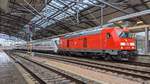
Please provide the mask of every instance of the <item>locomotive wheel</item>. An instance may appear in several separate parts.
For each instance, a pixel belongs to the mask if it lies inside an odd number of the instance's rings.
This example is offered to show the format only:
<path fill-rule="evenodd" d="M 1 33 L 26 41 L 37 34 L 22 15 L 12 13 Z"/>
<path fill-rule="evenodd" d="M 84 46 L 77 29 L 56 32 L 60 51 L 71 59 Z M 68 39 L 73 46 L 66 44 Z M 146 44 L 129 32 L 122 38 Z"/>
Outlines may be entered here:
<path fill-rule="evenodd" d="M 70 52 L 68 51 L 65 52 L 66 56 L 71 56 Z"/>
<path fill-rule="evenodd" d="M 115 55 L 111 57 L 113 61 L 114 59 L 114 61 L 119 59 L 118 58 L 116 55 Z"/>
<path fill-rule="evenodd" d="M 107 54 L 105 54 L 104 59 L 105 60 L 112 60 L 112 59 L 111 55 Z"/>
<path fill-rule="evenodd" d="M 62 52 L 63 55 L 67 56 L 67 52 Z"/>
<path fill-rule="evenodd" d="M 67 52 L 68 56 L 72 56 L 73 54 L 71 52 Z"/>

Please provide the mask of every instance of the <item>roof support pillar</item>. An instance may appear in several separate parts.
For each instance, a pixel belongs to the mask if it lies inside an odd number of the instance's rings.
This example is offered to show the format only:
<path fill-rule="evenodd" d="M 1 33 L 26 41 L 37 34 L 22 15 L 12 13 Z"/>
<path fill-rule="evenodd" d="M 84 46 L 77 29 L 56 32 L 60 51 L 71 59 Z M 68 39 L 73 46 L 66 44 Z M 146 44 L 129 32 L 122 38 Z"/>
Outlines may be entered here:
<path fill-rule="evenodd" d="M 145 55 L 148 55 L 149 49 L 149 28 L 147 26 L 145 29 Z"/>

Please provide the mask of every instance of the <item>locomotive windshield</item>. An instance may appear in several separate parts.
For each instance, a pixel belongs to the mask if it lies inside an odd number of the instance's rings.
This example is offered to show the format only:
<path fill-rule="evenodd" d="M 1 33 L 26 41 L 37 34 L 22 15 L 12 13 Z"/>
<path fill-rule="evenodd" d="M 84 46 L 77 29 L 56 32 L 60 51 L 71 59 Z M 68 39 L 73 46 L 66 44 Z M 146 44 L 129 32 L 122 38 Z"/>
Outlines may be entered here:
<path fill-rule="evenodd" d="M 121 32 L 119 35 L 119 37 L 124 38 L 132 38 L 133 36 L 134 35 L 128 32 Z"/>

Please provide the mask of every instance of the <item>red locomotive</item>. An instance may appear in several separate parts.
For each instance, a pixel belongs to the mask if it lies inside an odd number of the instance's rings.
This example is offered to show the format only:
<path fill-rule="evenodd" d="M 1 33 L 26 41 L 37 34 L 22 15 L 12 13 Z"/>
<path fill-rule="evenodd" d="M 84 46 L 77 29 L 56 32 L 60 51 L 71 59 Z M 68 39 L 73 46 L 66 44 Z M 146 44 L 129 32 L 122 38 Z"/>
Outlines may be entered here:
<path fill-rule="evenodd" d="M 109 58 L 130 58 L 131 56 L 135 56 L 136 52 L 136 47 L 135 43 L 136 41 L 133 37 L 132 39 L 132 35 L 127 28 L 123 28 L 125 29 L 110 27 L 112 28 L 105 28 L 99 29 L 101 28 L 95 29 L 86 30 L 79 32 L 77 32 L 65 35 L 60 38 L 59 51 L 74 53 L 90 54 L 95 55 L 101 55 L 108 59 Z"/>
<path fill-rule="evenodd" d="M 82 54 L 85 56 L 89 55 L 102 57 L 106 59 L 112 59 L 132 58 L 136 58 L 137 51 L 136 50 L 136 42 L 135 38 L 132 37 L 132 35 L 127 28 L 121 29 L 122 28 L 113 27 L 103 28 L 97 27 L 95 28 L 94 28 L 83 30 L 62 35 L 59 37 L 52 37 L 44 39 L 36 40 L 32 42 L 33 48 L 33 50 L 38 51 L 45 51 L 57 53 L 61 53 L 78 54 Z"/>

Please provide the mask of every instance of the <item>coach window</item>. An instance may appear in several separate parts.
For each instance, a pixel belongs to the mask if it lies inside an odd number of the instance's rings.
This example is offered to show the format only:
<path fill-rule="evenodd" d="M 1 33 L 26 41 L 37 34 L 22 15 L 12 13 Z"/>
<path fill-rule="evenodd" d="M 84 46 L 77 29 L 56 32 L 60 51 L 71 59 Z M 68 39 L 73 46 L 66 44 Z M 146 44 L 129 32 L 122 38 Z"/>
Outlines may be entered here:
<path fill-rule="evenodd" d="M 110 38 L 111 38 L 110 32 L 109 34 L 108 32 L 106 36 L 108 40 Z"/>

